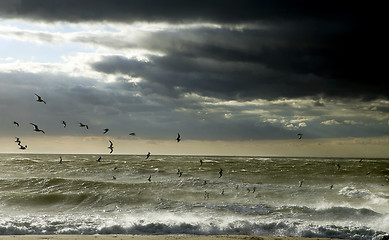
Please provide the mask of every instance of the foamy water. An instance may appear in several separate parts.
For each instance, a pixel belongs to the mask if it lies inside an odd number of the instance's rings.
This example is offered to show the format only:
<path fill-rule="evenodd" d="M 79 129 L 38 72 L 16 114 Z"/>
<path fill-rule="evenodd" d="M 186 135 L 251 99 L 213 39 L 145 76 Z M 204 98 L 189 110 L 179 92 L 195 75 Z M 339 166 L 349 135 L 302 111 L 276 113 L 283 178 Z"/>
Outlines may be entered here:
<path fill-rule="evenodd" d="M 332 237 L 356 239 L 376 239 L 389 232 L 389 183 L 384 177 L 389 174 L 389 161 L 384 159 L 364 159 L 361 163 L 358 159 L 245 157 L 157 156 L 152 156 L 146 160 L 144 156 L 122 156 L 116 155 L 102 156 L 101 162 L 97 162 L 98 155 L 62 155 L 63 164 L 59 164 L 59 155 L 12 155 L 2 154 L 0 158 L 0 234 L 243 234 L 315 237 Z M 218 175 L 221 167 L 223 171 L 222 176 Z M 179 168 L 183 175 L 177 174 Z M 302 187 L 298 185 L 302 179 Z"/>

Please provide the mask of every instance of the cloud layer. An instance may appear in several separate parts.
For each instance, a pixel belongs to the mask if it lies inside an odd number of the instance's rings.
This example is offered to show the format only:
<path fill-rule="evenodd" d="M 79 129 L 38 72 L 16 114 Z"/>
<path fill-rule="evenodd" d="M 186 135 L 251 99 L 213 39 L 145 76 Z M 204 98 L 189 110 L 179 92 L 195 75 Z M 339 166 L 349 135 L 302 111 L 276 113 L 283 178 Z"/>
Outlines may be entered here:
<path fill-rule="evenodd" d="M 304 1 L 298 2 L 282 1 L 196 1 L 183 3 L 179 1 L 74 1 L 47 0 L 31 1 L 0 1 L 0 50 L 4 55 L 0 60 L 0 109 L 4 114 L 0 120 L 2 131 L 9 136 L 29 130 L 29 135 L 34 136 L 29 123 L 34 121 L 52 135 L 87 136 L 100 136 L 105 127 L 111 128 L 109 135 L 124 139 L 131 132 L 138 132 L 141 139 L 174 140 L 176 132 L 181 132 L 183 137 L 196 140 L 221 140 L 296 139 L 297 132 L 304 132 L 304 138 L 373 137 L 389 135 L 389 87 L 387 81 L 382 81 L 383 63 L 377 58 L 384 46 L 377 32 L 381 24 L 380 14 L 371 15 L 366 5 Z M 36 102 L 34 93 L 40 94 L 49 102 L 44 106 Z M 87 123 L 92 127 L 88 133 L 78 127 L 79 121 Z M 13 121 L 21 121 L 23 130 L 10 128 Z M 66 132 L 61 125 L 62 119 L 70 123 Z"/>

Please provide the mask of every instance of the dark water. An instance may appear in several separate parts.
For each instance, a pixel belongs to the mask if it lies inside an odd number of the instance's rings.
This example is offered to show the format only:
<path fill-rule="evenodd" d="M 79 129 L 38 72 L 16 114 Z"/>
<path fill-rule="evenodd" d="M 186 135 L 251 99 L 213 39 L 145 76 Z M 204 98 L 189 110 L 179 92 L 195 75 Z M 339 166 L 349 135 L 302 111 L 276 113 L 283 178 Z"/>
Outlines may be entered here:
<path fill-rule="evenodd" d="M 215 156 L 211 157 L 191 156 L 152 156 L 146 160 L 144 156 L 122 156 L 116 155 L 102 156 L 101 162 L 96 161 L 99 156 L 93 155 L 62 155 L 63 163 L 59 165 L 59 155 L 13 155 L 1 154 L 0 159 L 0 234 L 238 234 L 277 235 L 315 237 L 333 237 L 353 239 L 377 239 L 389 231 L 389 180 L 389 160 L 381 159 L 316 158 L 238 157 Z M 220 167 L 223 171 L 220 178 Z M 179 168 L 182 174 L 177 174 Z"/>

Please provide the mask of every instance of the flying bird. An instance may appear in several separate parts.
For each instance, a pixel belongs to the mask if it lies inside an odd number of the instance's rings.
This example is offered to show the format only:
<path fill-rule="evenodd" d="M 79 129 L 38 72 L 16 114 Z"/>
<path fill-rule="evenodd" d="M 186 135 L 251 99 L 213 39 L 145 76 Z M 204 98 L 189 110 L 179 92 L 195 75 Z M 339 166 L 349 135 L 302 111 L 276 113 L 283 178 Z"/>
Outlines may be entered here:
<path fill-rule="evenodd" d="M 178 169 L 177 174 L 180 178 L 181 177 L 183 173 L 180 169 Z"/>
<path fill-rule="evenodd" d="M 146 160 L 147 159 L 149 158 L 151 153 L 149 151 L 146 156 Z"/>
<path fill-rule="evenodd" d="M 220 167 L 219 174 L 219 178 L 221 178 L 223 173 L 223 169 L 221 168 Z"/>
<path fill-rule="evenodd" d="M 89 129 L 88 125 L 81 123 L 79 123 L 80 128 L 81 127 L 86 127 L 84 128 Z"/>
<path fill-rule="evenodd" d="M 65 121 L 62 121 L 63 127 L 66 128 L 67 124 Z"/>
<path fill-rule="evenodd" d="M 148 179 L 149 182 L 151 182 L 151 174 Z"/>
<path fill-rule="evenodd" d="M 39 95 L 35 93 L 35 95 L 36 95 L 38 99 L 35 101 L 42 102 L 45 104 L 47 103 L 40 97 L 42 96 L 39 96 Z"/>
<path fill-rule="evenodd" d="M 177 133 L 178 135 L 176 139 L 177 142 L 180 142 L 181 141 L 181 137 L 179 133 Z"/>
<path fill-rule="evenodd" d="M 32 123 L 29 123 L 34 126 L 34 131 L 39 132 L 45 133 L 43 130 L 39 129 L 39 128 L 36 124 Z"/>
<path fill-rule="evenodd" d="M 100 162 L 102 158 L 102 157 L 101 156 L 95 161 Z"/>
<path fill-rule="evenodd" d="M 297 135 L 299 140 L 300 139 L 301 139 L 303 135 L 302 133 L 298 133 Z"/>
<path fill-rule="evenodd" d="M 303 182 L 304 184 L 304 179 L 303 179 L 299 181 L 299 187 L 302 187 Z"/>
<path fill-rule="evenodd" d="M 13 124 L 15 124 L 18 128 L 20 126 L 18 122 L 14 121 Z"/>
<path fill-rule="evenodd" d="M 130 136 L 135 136 L 137 135 L 133 132 L 129 133 Z"/>
<path fill-rule="evenodd" d="M 103 134 L 105 134 L 110 130 L 107 128 L 105 129 L 104 130 Z"/>
<path fill-rule="evenodd" d="M 16 138 L 15 142 L 18 143 L 19 146 L 21 143 L 20 138 L 18 137 L 14 137 Z"/>
<path fill-rule="evenodd" d="M 113 142 L 110 140 L 109 139 L 110 145 L 108 148 L 110 149 L 110 153 L 114 152 L 113 151 L 114 146 L 113 148 Z"/>

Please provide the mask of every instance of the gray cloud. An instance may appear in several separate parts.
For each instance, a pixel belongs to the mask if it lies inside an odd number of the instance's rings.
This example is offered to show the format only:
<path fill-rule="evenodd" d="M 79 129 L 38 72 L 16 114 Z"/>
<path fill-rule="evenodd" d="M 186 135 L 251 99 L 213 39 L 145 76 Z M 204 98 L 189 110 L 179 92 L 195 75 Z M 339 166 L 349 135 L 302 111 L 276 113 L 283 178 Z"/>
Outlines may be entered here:
<path fill-rule="evenodd" d="M 367 100 L 389 97 L 388 82 L 380 80 L 384 69 L 382 62 L 376 60 L 381 51 L 383 43 L 377 35 L 382 21 L 380 13 L 370 14 L 371 6 L 357 3 L 329 3 L 325 1 L 300 1 L 296 2 L 284 1 L 197 1 L 193 2 L 167 1 L 134 1 L 112 0 L 103 1 L 22 0 L 18 1 L 3 1 L 0 5 L 0 15 L 6 18 L 20 18 L 41 21 L 96 22 L 109 21 L 129 23 L 134 21 L 179 23 L 204 22 L 233 25 L 242 24 L 240 29 L 224 27 L 219 29 L 205 28 L 159 32 L 152 34 L 138 42 L 126 42 L 121 39 L 102 39 L 98 40 L 94 37 L 77 37 L 76 41 L 102 44 L 114 48 L 138 48 L 166 52 L 166 58 L 154 58 L 154 77 L 150 76 L 145 79 L 162 89 L 155 76 L 170 78 L 181 79 L 184 71 L 191 73 L 187 81 L 161 80 L 165 85 L 166 92 L 172 85 L 182 87 L 188 91 L 202 92 L 226 98 L 268 98 L 317 96 L 361 98 Z M 198 59 L 209 59 L 214 61 L 215 69 L 201 68 Z M 236 65 L 224 74 L 215 71 L 216 67 L 225 70 L 229 63 Z M 101 62 L 98 71 L 105 71 L 103 66 Z M 244 71 L 240 64 L 249 64 Z M 250 24 L 251 28 L 246 28 L 244 24 Z M 50 36 L 40 36 L 49 40 Z M 199 70 L 205 70 L 200 75 Z M 138 70 L 138 74 L 145 74 Z"/>

